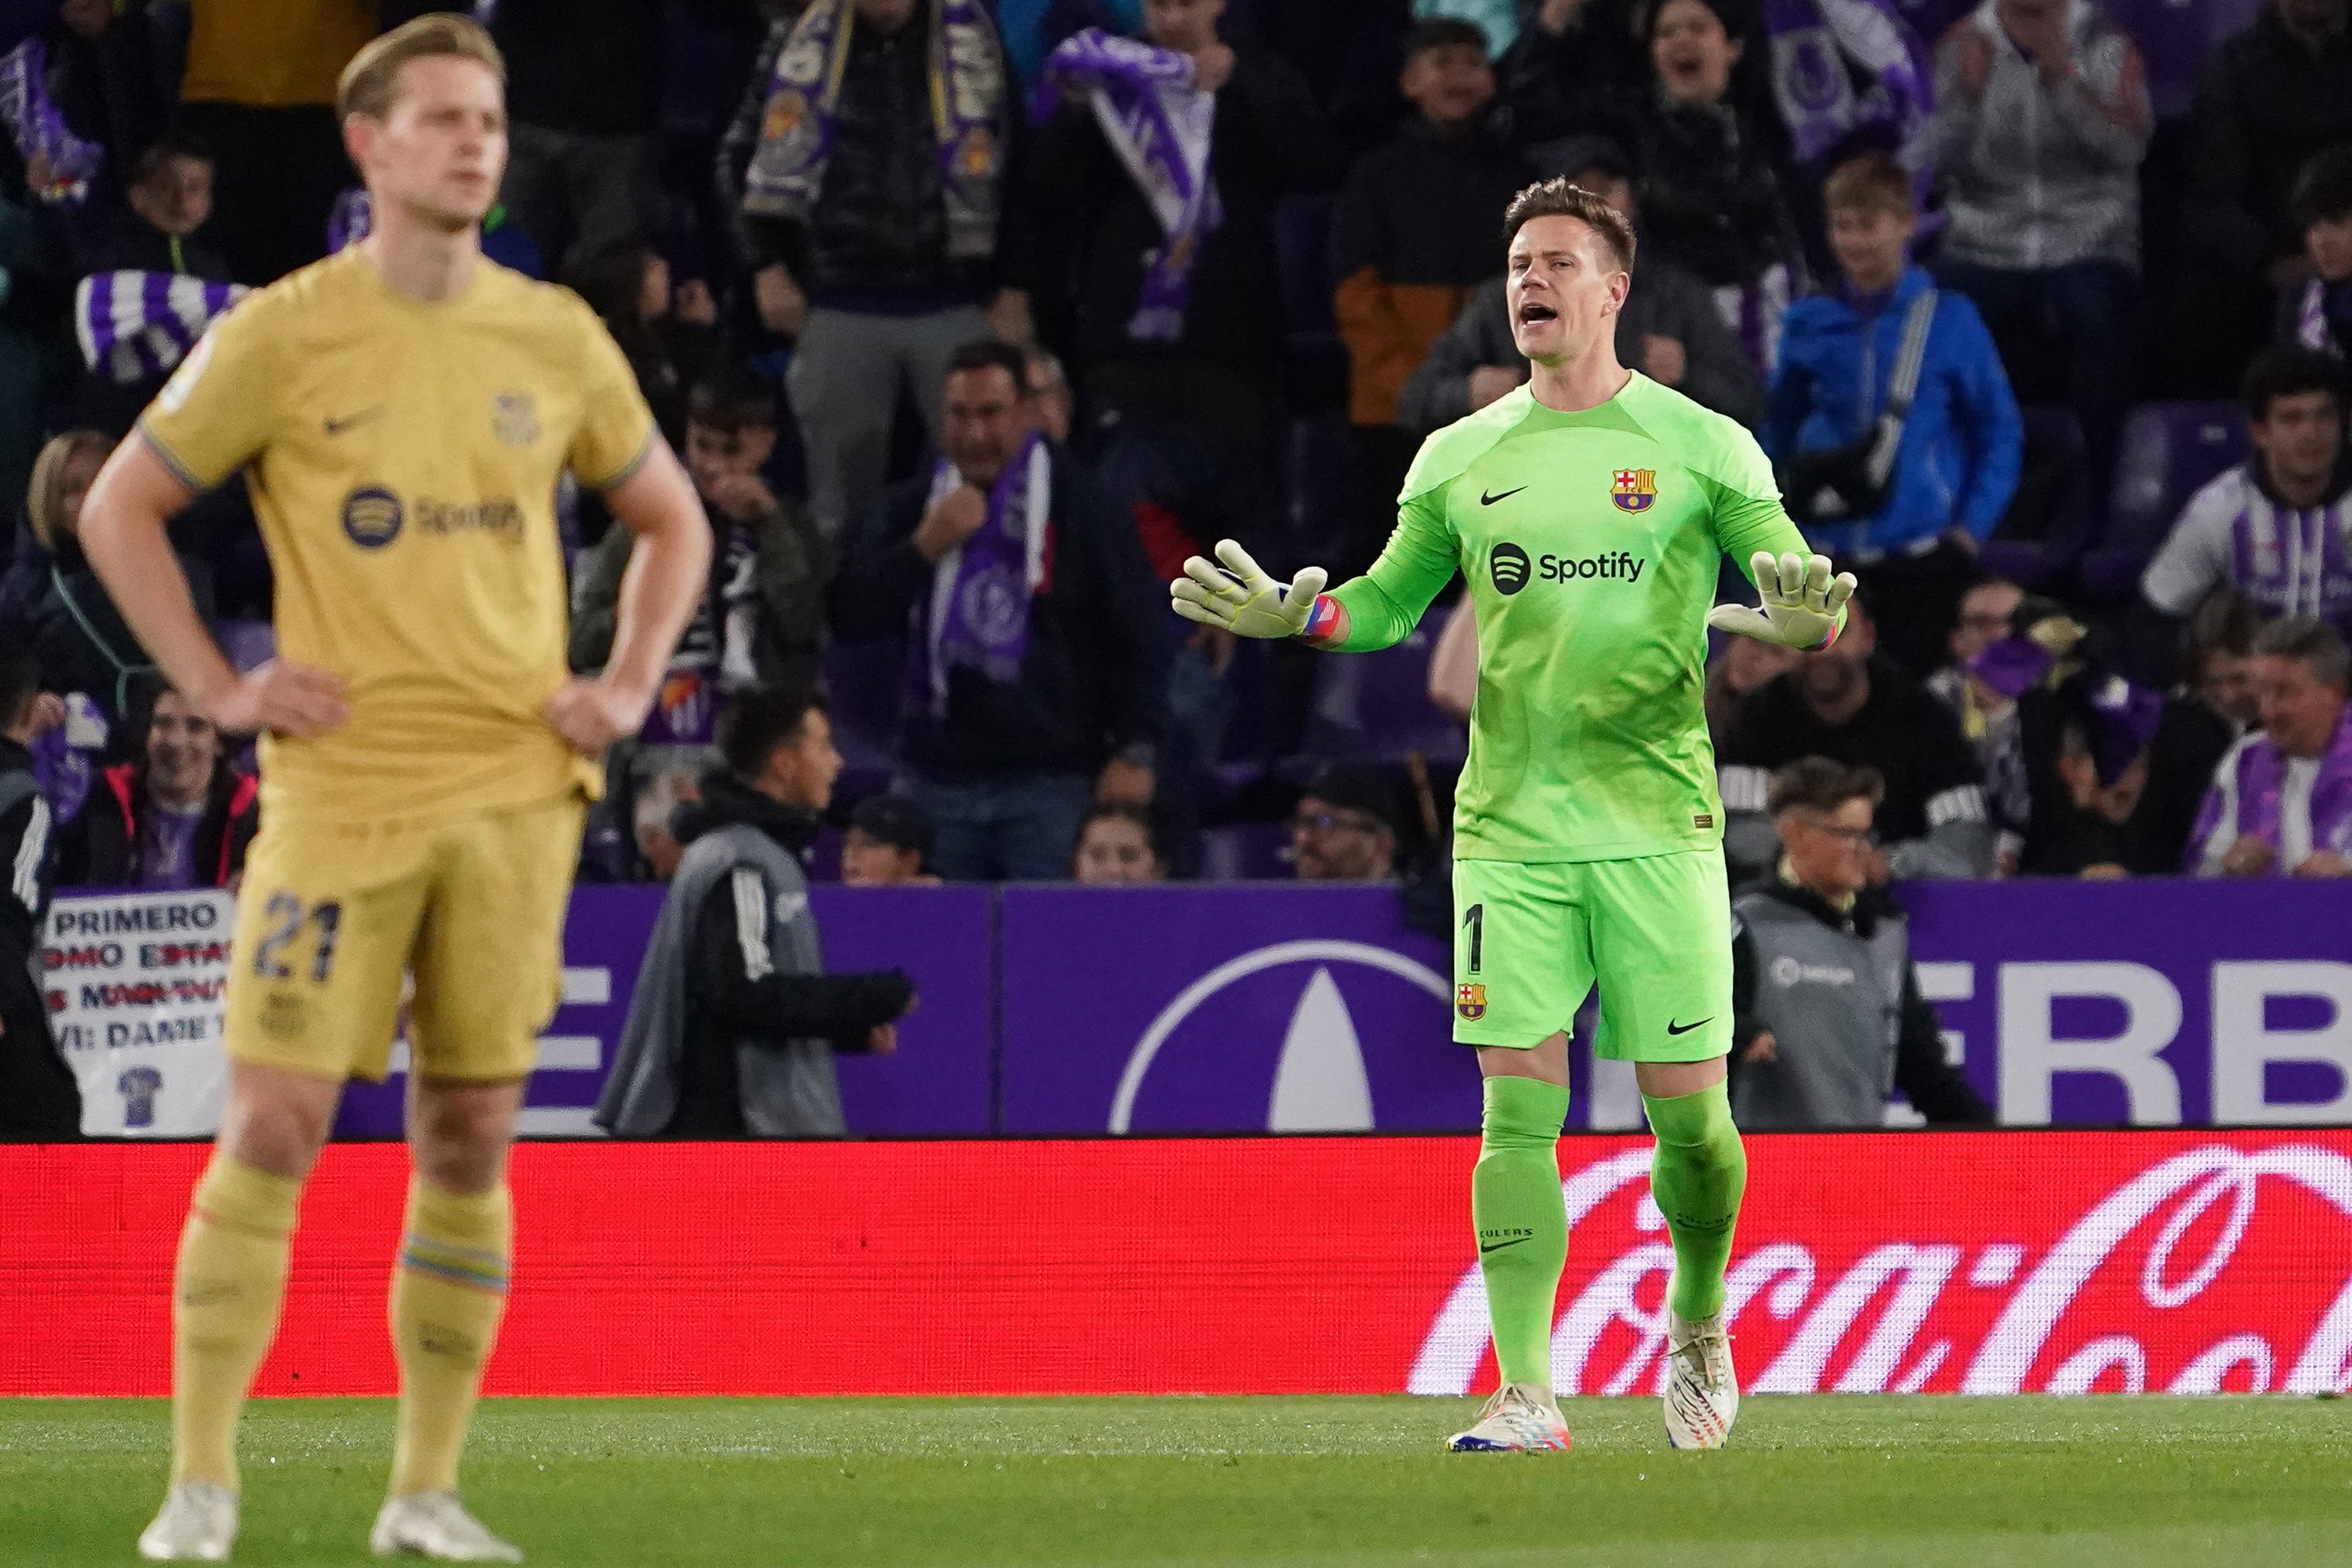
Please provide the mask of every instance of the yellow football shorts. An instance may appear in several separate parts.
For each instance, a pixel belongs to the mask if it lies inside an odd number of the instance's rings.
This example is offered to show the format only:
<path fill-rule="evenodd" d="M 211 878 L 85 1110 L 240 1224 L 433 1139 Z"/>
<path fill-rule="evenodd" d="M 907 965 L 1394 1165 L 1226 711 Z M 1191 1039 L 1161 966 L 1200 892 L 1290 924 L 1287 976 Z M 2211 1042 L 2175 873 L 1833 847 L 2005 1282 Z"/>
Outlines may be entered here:
<path fill-rule="evenodd" d="M 562 927 L 580 847 L 585 805 L 575 795 L 535 805 L 440 818 L 345 826 L 267 816 L 248 856 L 238 902 L 234 953 L 226 1003 L 228 1056 L 331 1078 L 383 1079 L 397 1026 L 404 973 L 415 977 L 409 1031 L 414 1072 L 427 1078 L 484 1081 L 520 1078 L 533 1068 L 537 1037 L 560 1001 Z"/>

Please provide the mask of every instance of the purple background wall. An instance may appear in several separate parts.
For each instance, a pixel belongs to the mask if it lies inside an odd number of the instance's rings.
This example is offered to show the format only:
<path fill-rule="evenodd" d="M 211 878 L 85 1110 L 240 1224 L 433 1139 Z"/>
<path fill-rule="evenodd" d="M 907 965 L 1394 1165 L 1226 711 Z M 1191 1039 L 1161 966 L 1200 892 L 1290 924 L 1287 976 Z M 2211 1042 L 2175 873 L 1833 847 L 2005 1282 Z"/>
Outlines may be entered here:
<path fill-rule="evenodd" d="M 906 967 L 922 996 L 893 1058 L 841 1058 L 845 1107 L 854 1132 L 889 1135 L 1474 1129 L 1479 1110 L 1474 1061 L 1448 1039 L 1448 956 L 1442 942 L 1402 928 L 1396 894 L 1384 887 L 1257 884 L 1123 889 L 1059 887 L 814 889 L 830 967 Z M 1948 1043 L 1979 1089 L 2011 1121 L 2074 1123 L 2352 1121 L 2352 888 L 2335 883 L 1934 883 L 1906 888 L 1926 990 L 1940 1005 Z M 568 1002 L 550 1027 L 530 1091 L 527 1132 L 583 1132 L 625 1014 L 643 942 L 659 908 L 660 889 L 583 887 L 566 938 Z M 352 1088 L 338 1125 L 347 1136 L 395 1133 L 403 1080 Z M 1575 1125 L 1618 1114 L 1580 1051 L 1576 1061 Z"/>

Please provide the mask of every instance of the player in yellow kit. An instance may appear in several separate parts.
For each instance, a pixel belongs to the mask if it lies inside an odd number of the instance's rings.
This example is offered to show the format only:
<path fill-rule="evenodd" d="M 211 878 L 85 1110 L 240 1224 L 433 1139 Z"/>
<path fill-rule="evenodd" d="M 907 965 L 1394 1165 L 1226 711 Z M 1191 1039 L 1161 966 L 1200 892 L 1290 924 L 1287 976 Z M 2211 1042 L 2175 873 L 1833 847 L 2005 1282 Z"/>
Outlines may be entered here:
<path fill-rule="evenodd" d="M 173 1486 L 139 1547 L 150 1560 L 223 1560 L 237 1531 L 235 1422 L 277 1323 L 297 1202 L 347 1078 L 383 1076 L 405 973 L 413 973 L 412 1184 L 391 1300 L 401 1391 L 392 1480 L 371 1547 L 451 1561 L 520 1560 L 458 1503 L 457 1462 L 504 1302 L 511 1226 L 504 1167 L 536 1041 L 558 998 L 561 931 L 594 755 L 639 727 L 709 568 L 709 531 L 691 487 L 656 430 L 625 359 L 585 305 L 480 258 L 478 225 L 498 191 L 505 157 L 502 64 L 488 36 L 469 20 L 425 17 L 374 41 L 351 63 L 340 86 L 346 144 L 372 195 L 376 227 L 364 242 L 250 297 L 202 340 L 99 477 L 83 511 L 83 545 L 125 616 L 173 683 L 225 731 L 262 732 L 263 828 L 247 865 L 226 1009 L 231 1087 L 214 1159 L 196 1189 L 176 1265 Z M 276 573 L 279 661 L 240 679 L 202 627 L 163 532 L 171 513 L 243 468 Z M 566 679 L 566 593 L 551 499 L 567 470 L 638 536 L 611 663 L 597 680 Z"/>

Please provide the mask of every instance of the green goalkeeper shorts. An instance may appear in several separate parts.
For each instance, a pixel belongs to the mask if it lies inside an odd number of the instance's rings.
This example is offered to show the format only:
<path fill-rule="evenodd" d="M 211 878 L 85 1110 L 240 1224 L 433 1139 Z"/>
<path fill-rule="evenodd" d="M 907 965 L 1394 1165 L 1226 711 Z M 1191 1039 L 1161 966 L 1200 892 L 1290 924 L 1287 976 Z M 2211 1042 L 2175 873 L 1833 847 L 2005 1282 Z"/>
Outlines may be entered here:
<path fill-rule="evenodd" d="M 1728 890 L 1722 851 L 1711 848 L 1633 858 L 1549 863 L 1465 859 L 1454 862 L 1454 1040 L 1467 1045 L 1530 1047 L 1570 1027 L 1574 1016 L 1597 982 L 1602 1006 L 1597 1052 L 1602 1058 L 1640 1062 L 1696 1061 L 1727 1054 L 1732 1037 L 1732 966 Z"/>

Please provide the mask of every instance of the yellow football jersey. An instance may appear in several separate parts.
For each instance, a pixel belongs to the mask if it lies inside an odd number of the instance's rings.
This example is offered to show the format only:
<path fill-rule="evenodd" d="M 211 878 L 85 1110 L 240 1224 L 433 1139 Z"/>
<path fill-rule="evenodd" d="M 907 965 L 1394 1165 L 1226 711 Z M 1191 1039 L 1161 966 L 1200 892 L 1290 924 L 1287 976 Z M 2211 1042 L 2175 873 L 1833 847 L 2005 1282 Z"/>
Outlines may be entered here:
<path fill-rule="evenodd" d="M 139 427 L 151 447 L 190 485 L 207 489 L 244 466 L 276 580 L 275 626 L 281 656 L 341 675 L 352 710 L 348 725 L 315 742 L 266 736 L 261 746 L 264 812 L 352 823 L 505 806 L 553 797 L 596 776 L 545 723 L 542 706 L 566 676 L 567 590 L 552 499 L 564 468 L 589 489 L 609 488 L 634 471 L 656 437 L 628 363 L 597 319 L 577 297 L 484 261 L 458 297 L 427 304 L 396 293 L 355 247 L 302 269 L 243 300 L 208 331 L 143 416 Z"/>

